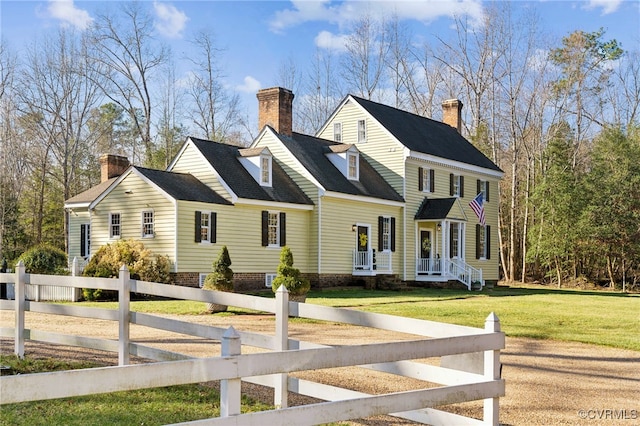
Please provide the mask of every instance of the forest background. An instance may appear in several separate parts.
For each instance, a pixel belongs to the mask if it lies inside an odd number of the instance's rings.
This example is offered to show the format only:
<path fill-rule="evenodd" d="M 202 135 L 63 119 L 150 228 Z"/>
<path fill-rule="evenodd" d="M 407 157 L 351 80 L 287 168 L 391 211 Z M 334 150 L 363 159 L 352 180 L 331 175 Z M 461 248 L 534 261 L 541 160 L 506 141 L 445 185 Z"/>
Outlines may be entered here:
<path fill-rule="evenodd" d="M 271 85 L 285 87 L 294 91 L 294 130 L 313 135 L 347 93 L 380 102 L 427 117 L 440 119 L 440 102 L 453 97 L 464 102 L 464 135 L 506 172 L 500 187 L 499 241 L 502 277 L 507 281 L 537 281 L 562 285 L 579 283 L 630 289 L 640 287 L 640 53 L 637 45 L 625 49 L 603 29 L 592 33 L 576 29 L 554 45 L 541 32 L 535 10 L 514 12 L 509 1 L 488 4 L 481 26 L 463 17 L 454 20 L 456 37 L 424 43 L 394 16 L 381 19 L 364 14 L 354 21 L 342 53 L 310 52 L 308 71 L 301 72 L 294 59 L 282 61 Z M 219 46 L 214 32 L 199 31 L 189 39 L 199 54 L 179 59 L 154 33 L 153 18 L 140 2 L 126 2 L 97 16 L 85 32 L 66 28 L 16 54 L 4 39 L 0 40 L 0 257 L 11 263 L 27 249 L 43 242 L 65 250 L 67 218 L 63 201 L 100 182 L 98 156 L 105 153 L 126 155 L 134 165 L 164 169 L 188 135 L 246 146 L 260 129 L 254 129 L 237 93 L 225 85 L 225 55 L 232 54 Z M 191 71 L 187 81 L 175 78 L 175 60 L 188 60 Z"/>

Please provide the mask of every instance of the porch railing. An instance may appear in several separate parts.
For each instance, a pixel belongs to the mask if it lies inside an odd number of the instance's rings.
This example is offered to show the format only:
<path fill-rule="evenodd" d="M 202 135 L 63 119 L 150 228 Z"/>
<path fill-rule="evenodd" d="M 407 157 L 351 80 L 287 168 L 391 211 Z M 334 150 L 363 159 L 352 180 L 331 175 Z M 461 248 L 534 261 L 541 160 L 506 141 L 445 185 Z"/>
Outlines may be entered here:
<path fill-rule="evenodd" d="M 381 252 L 373 250 L 363 251 L 353 250 L 353 268 L 354 272 L 369 271 L 379 273 L 387 273 L 392 271 L 392 253 L 387 251 Z"/>

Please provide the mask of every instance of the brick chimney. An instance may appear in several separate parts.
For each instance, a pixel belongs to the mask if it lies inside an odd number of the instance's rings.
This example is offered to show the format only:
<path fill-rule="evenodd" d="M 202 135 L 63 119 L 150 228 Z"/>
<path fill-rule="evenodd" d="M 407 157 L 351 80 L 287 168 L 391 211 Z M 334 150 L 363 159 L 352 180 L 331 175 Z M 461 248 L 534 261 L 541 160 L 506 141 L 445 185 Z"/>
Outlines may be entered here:
<path fill-rule="evenodd" d="M 442 104 L 443 114 L 443 122 L 455 128 L 460 134 L 462 127 L 461 112 L 463 104 L 460 100 L 456 99 L 445 100 Z"/>
<path fill-rule="evenodd" d="M 257 97 L 259 105 L 258 118 L 259 131 L 261 131 L 265 125 L 271 126 L 280 134 L 288 136 L 292 136 L 292 104 L 294 96 L 293 91 L 279 87 L 272 87 L 274 88 L 263 89 L 257 92 Z"/>
<path fill-rule="evenodd" d="M 104 182 L 111 178 L 120 176 L 129 166 L 130 164 L 127 157 L 110 154 L 104 154 L 99 157 L 99 161 L 101 170 L 101 182 Z"/>

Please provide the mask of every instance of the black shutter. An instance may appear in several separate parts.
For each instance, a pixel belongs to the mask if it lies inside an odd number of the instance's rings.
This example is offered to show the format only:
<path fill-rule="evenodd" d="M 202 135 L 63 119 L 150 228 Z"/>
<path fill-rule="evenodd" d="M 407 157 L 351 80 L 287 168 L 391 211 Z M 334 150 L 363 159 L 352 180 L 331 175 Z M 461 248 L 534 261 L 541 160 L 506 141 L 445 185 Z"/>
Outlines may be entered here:
<path fill-rule="evenodd" d="M 86 249 L 86 226 L 88 225 L 82 224 L 81 225 L 81 232 L 80 251 L 80 255 L 83 257 L 87 256 Z"/>
<path fill-rule="evenodd" d="M 453 247 L 453 224 L 450 224 L 449 231 L 449 257 L 451 260 L 454 256 Z"/>
<path fill-rule="evenodd" d="M 480 249 L 481 247 L 481 227 L 480 223 L 475 225 L 476 229 L 476 259 L 480 259 L 482 254 Z"/>
<path fill-rule="evenodd" d="M 431 169 L 429 170 L 430 176 L 430 181 L 429 179 L 430 186 L 429 191 L 433 193 L 435 190 L 434 182 L 435 174 L 433 169 Z"/>
<path fill-rule="evenodd" d="M 262 211 L 262 246 L 268 246 L 268 211 Z"/>
<path fill-rule="evenodd" d="M 481 182 L 478 178 L 477 183 L 477 187 L 476 194 L 480 193 L 481 191 Z"/>
<path fill-rule="evenodd" d="M 393 217 L 391 217 L 391 231 L 390 229 L 391 235 L 391 246 L 390 248 L 392 252 L 395 252 L 395 218 Z"/>
<path fill-rule="evenodd" d="M 462 198 L 464 197 L 464 176 L 460 175 L 462 176 L 459 176 L 460 188 L 459 193 L 459 197 Z"/>
<path fill-rule="evenodd" d="M 419 191 L 423 191 L 424 190 L 423 183 L 423 169 L 424 168 L 420 167 L 418 169 L 418 187 Z"/>
<path fill-rule="evenodd" d="M 279 222 L 280 230 L 280 246 L 285 246 L 286 244 L 286 213 L 282 212 L 280 214 L 280 224 Z"/>
<path fill-rule="evenodd" d="M 490 187 L 489 181 L 486 181 L 485 186 L 485 197 L 484 201 L 487 202 L 489 201 L 489 185 Z"/>
<path fill-rule="evenodd" d="M 199 243 L 200 241 L 201 243 L 201 212 L 199 211 L 195 211 L 195 242 Z"/>
<path fill-rule="evenodd" d="M 384 219 L 382 216 L 378 216 L 378 251 L 382 251 L 383 249 L 383 231 Z"/>
<path fill-rule="evenodd" d="M 491 226 L 487 225 L 485 230 L 486 246 L 486 259 L 490 259 L 491 253 L 490 249 L 491 245 L 490 231 L 490 227 Z"/>
<path fill-rule="evenodd" d="M 450 173 L 450 196 L 453 196 L 454 194 L 454 177 L 453 173 Z"/>
<path fill-rule="evenodd" d="M 217 235 L 217 213 L 213 212 L 212 212 L 210 218 L 210 242 L 212 243 L 216 243 Z"/>

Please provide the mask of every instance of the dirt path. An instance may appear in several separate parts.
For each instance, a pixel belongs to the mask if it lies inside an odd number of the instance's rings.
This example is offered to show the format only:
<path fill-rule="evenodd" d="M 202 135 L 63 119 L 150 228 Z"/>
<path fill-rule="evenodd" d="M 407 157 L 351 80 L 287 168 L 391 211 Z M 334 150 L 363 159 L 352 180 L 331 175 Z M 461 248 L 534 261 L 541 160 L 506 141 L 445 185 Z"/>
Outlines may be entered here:
<path fill-rule="evenodd" d="M 513 338 L 507 338 L 506 349 L 502 352 L 503 376 L 506 381 L 506 396 L 500 399 L 500 418 L 503 425 L 640 425 L 640 352 L 615 349 L 583 344 Z M 328 344 L 355 344 L 369 342 L 408 339 L 412 336 L 334 324 L 319 325 L 293 321 L 290 325 L 291 338 Z M 371 393 L 379 393 L 410 389 L 416 385 L 415 381 L 389 378 L 369 372 L 363 375 L 347 368 L 339 371 L 319 371 L 300 373 L 304 377 Z M 113 339 L 117 338 L 117 325 L 112 322 L 27 313 L 25 327 L 61 333 Z M 219 345 L 205 339 L 194 338 L 132 325 L 130 338 L 138 343 L 197 356 L 210 356 L 218 353 Z M 204 315 L 179 318 L 189 321 L 223 327 L 233 326 L 239 331 L 273 333 L 274 317 L 259 315 Z M 117 364 L 117 355 L 98 351 L 81 350 L 31 343 L 26 346 L 27 355 L 91 359 L 109 365 Z M 483 403 L 475 402 L 448 407 L 453 412 L 481 417 Z M 388 417 L 351 422 L 362 425 L 405 425 L 411 423 Z M 270 402 L 270 393 L 259 387 L 247 386 L 246 391 L 256 397 Z M 0 312 L 0 322 L 3 327 L 11 327 L 13 320 L 12 312 Z M 2 353 L 12 352 L 13 340 L 2 339 Z"/>

